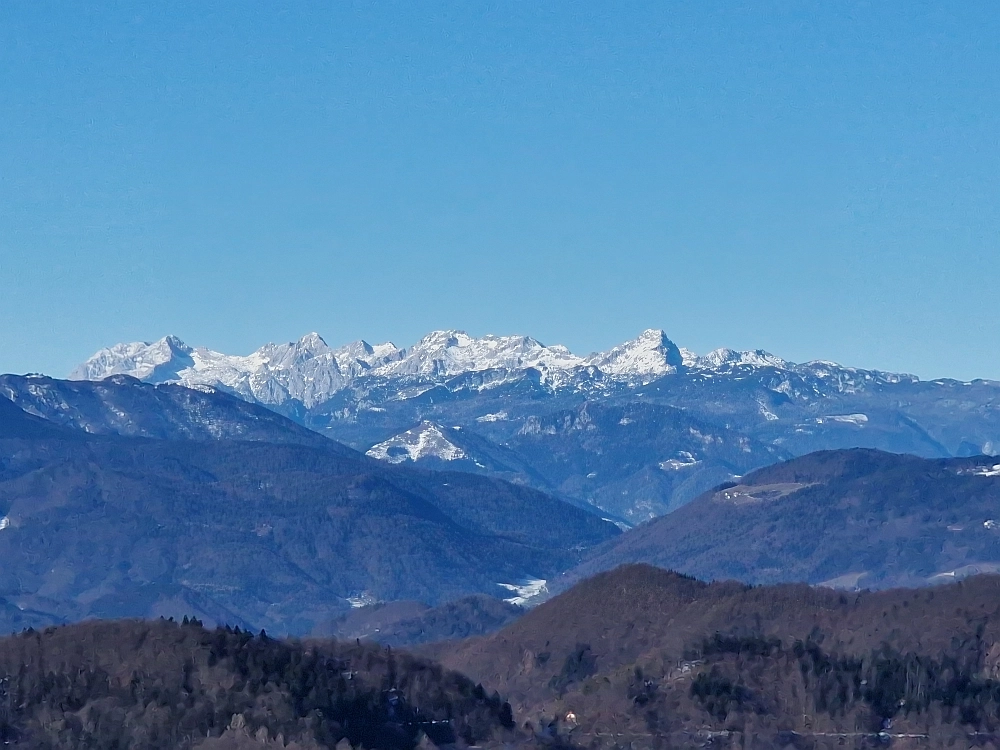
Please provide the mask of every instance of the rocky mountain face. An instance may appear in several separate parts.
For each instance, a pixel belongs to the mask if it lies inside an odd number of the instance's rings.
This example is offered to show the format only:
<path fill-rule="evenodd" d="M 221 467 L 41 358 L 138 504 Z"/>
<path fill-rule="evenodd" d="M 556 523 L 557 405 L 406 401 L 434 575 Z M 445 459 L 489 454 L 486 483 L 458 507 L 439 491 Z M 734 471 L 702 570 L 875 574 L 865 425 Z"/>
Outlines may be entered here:
<path fill-rule="evenodd" d="M 375 461 L 260 408 L 219 393 L 179 393 L 183 388 L 106 381 L 73 388 L 39 382 L 35 394 L 68 416 L 60 425 L 24 411 L 0 397 L 0 553 L 7 562 L 0 571 L 0 629 L 9 630 L 82 619 L 193 614 L 207 620 L 301 635 L 365 602 L 413 599 L 436 604 L 478 592 L 506 599 L 529 582 L 549 579 L 580 559 L 584 550 L 620 533 L 597 515 L 531 489 L 468 473 L 437 473 Z M 169 432 L 168 439 L 86 432 L 107 426 L 85 408 L 99 398 L 106 404 L 124 404 L 144 414 L 164 407 L 165 421 L 122 421 L 132 432 Z M 215 414 L 222 437 L 203 438 L 197 431 L 205 414 Z"/>
<path fill-rule="evenodd" d="M 991 457 L 929 459 L 870 450 L 857 449 L 819 452 L 761 469 L 710 490 L 681 509 L 632 530 L 590 553 L 588 561 L 549 587 L 558 590 L 580 579 L 625 563 L 650 563 L 708 580 L 733 579 L 758 584 L 798 581 L 849 590 L 944 583 L 978 573 L 1000 572 L 1000 461 Z"/>
<path fill-rule="evenodd" d="M 309 428 L 390 463 L 408 463 L 496 476 L 552 492 L 573 503 L 595 505 L 617 521 L 635 524 L 683 505 L 711 486 L 754 469 L 817 450 L 866 447 L 936 458 L 1000 453 L 1000 384 L 994 382 L 922 381 L 912 376 L 858 369 L 825 362 L 794 364 L 763 351 L 717 350 L 701 357 L 672 343 L 660 330 L 652 330 L 608 351 L 584 356 L 522 336 L 473 337 L 458 331 L 433 332 L 409 348 L 358 342 L 334 349 L 314 333 L 288 344 L 270 344 L 247 356 L 231 356 L 187 345 L 172 336 L 150 344 L 121 344 L 99 352 L 74 372 L 72 378 L 93 380 L 124 374 L 152 384 L 170 383 L 224 391 L 281 413 Z"/>

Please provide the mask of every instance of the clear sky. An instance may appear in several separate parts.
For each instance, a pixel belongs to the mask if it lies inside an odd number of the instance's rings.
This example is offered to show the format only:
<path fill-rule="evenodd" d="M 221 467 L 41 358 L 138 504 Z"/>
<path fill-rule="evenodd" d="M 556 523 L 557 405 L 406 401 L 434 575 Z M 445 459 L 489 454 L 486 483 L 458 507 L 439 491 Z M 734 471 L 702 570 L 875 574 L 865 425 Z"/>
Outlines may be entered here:
<path fill-rule="evenodd" d="M 0 371 L 43 371 L 60 377 L 102 345 L 176 334 L 188 342 L 237 354 L 317 330 L 333 345 L 360 338 L 408 345 L 433 328 L 460 328 L 473 333 L 522 333 L 584 353 L 614 345 L 648 327 L 662 327 L 678 344 L 702 352 L 720 346 L 767 349 L 792 360 L 821 358 L 922 376 L 1000 377 L 1000 6 L 991 2 L 529 2 L 59 2 L 6 0 L 0 14 Z"/>

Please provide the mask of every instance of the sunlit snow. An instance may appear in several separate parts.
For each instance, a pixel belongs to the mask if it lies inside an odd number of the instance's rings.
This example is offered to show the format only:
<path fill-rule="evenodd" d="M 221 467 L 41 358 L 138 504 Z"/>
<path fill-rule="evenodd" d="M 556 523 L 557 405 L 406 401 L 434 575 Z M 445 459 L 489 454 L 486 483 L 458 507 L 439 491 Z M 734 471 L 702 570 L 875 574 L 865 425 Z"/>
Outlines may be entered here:
<path fill-rule="evenodd" d="M 866 414 L 856 413 L 858 414 L 835 415 L 831 415 L 820 417 L 815 420 L 817 424 L 823 424 L 827 422 L 831 422 L 849 424 L 860 427 L 867 423 L 870 420 Z"/>
<path fill-rule="evenodd" d="M 677 458 L 668 459 L 659 463 L 659 467 L 663 470 L 668 471 L 675 471 L 694 466 L 701 463 L 692 453 L 685 451 L 681 451 L 677 453 Z"/>
<path fill-rule="evenodd" d="M 273 406 L 295 400 L 310 409 L 329 400 L 335 395 L 373 380 L 393 380 L 395 386 L 386 400 L 411 398 L 460 375 L 475 374 L 476 379 L 464 387 L 485 391 L 521 377 L 528 369 L 536 371 L 539 382 L 549 389 L 601 393 L 622 384 L 637 386 L 684 372 L 704 380 L 718 374 L 768 369 L 781 380 L 772 390 L 791 395 L 788 372 L 799 378 L 821 379 L 843 393 L 862 391 L 874 383 L 916 380 L 913 376 L 859 370 L 821 361 L 797 365 L 761 350 L 745 351 L 718 349 L 704 356 L 677 347 L 660 329 L 648 329 L 635 338 L 605 351 L 581 356 L 560 345 L 546 345 L 528 336 L 473 336 L 457 330 L 434 331 L 404 350 L 391 343 L 373 345 L 361 340 L 333 349 L 317 332 L 290 343 L 268 344 L 247 355 L 228 355 L 202 347 L 192 347 L 172 335 L 155 342 L 122 343 L 100 350 L 73 372 L 70 379 L 100 380 L 119 373 L 153 383 L 175 383 L 191 387 L 219 387 L 251 401 Z M 840 415 L 846 419 L 865 415 Z M 771 411 L 761 411 L 770 420 Z"/>
<path fill-rule="evenodd" d="M 513 592 L 515 596 L 503 599 L 508 603 L 523 606 L 536 597 L 547 592 L 547 581 L 543 579 L 527 578 L 521 584 L 498 583 L 499 586 Z"/>
<path fill-rule="evenodd" d="M 447 439 L 438 425 L 425 421 L 417 427 L 395 436 L 370 448 L 365 455 L 392 463 L 399 463 L 433 457 L 441 460 L 450 461 L 468 458 L 467 453 Z"/>
<path fill-rule="evenodd" d="M 363 593 L 353 596 L 347 597 L 346 599 L 352 608 L 359 608 L 373 605 L 379 603 L 377 599 L 367 592 L 361 592 Z"/>
<path fill-rule="evenodd" d="M 506 411 L 501 411 L 494 413 L 486 414 L 476 418 L 476 422 L 491 422 L 504 421 L 508 419 L 508 415 Z"/>

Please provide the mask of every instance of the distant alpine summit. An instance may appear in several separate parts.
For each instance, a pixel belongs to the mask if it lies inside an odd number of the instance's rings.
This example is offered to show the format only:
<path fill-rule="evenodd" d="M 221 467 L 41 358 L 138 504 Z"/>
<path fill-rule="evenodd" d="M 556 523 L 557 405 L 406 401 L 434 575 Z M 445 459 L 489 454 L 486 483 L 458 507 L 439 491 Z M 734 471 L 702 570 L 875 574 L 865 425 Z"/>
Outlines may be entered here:
<path fill-rule="evenodd" d="M 494 336 L 473 337 L 462 331 L 434 331 L 407 349 L 388 342 L 374 346 L 362 340 L 332 349 L 318 333 L 310 333 L 293 343 L 267 344 L 247 356 L 222 354 L 203 347 L 191 347 L 172 335 L 156 341 L 119 344 L 99 351 L 70 374 L 70 379 L 99 380 L 114 375 L 129 375 L 148 382 L 221 387 L 249 400 L 274 406 L 295 400 L 309 410 L 359 381 L 374 379 L 389 381 L 440 381 L 471 373 L 515 374 L 534 369 L 551 389 L 613 383 L 643 384 L 680 370 L 715 371 L 746 365 L 791 369 L 793 365 L 764 351 L 716 350 L 703 357 L 679 348 L 661 329 L 647 329 L 636 338 L 602 352 L 580 357 L 561 345 L 547 346 L 529 336 Z M 883 376 L 892 379 L 909 376 Z"/>

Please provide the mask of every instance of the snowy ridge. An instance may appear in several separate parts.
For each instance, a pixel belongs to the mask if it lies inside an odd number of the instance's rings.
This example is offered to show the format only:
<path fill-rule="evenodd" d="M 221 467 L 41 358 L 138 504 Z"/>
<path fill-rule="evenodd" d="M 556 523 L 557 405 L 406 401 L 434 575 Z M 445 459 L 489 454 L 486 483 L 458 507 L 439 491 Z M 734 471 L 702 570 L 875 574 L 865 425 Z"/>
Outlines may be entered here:
<path fill-rule="evenodd" d="M 842 367 L 829 362 L 811 362 L 799 366 L 761 350 L 743 352 L 721 348 L 702 357 L 676 346 L 661 329 L 647 329 L 636 338 L 602 352 L 580 357 L 561 345 L 548 346 L 528 336 L 473 336 L 461 331 L 434 331 L 404 350 L 389 342 L 374 346 L 362 340 L 332 349 L 318 333 L 311 333 L 294 342 L 266 345 L 248 355 L 227 355 L 202 347 L 191 347 L 172 335 L 154 342 L 119 344 L 99 351 L 70 374 L 70 379 L 97 380 L 121 373 L 152 383 L 175 383 L 191 387 L 219 387 L 245 399 L 270 406 L 297 403 L 311 410 L 343 391 L 377 381 L 393 384 L 401 398 L 408 392 L 416 393 L 455 377 L 476 375 L 478 391 L 497 386 L 530 370 L 537 371 L 540 382 L 553 391 L 569 388 L 597 390 L 619 384 L 627 386 L 643 385 L 665 376 L 689 373 L 710 376 L 763 368 L 776 370 L 779 380 L 787 374 L 804 374 L 841 392 L 856 392 L 875 382 L 898 382 L 912 377 Z M 779 392 L 788 385 L 778 382 L 775 387 Z"/>
<path fill-rule="evenodd" d="M 742 352 L 726 348 L 721 348 L 713 351 L 703 357 L 697 358 L 696 362 L 697 366 L 714 370 L 738 366 L 771 367 L 779 369 L 790 369 L 790 363 L 763 350 L 746 351 Z"/>
<path fill-rule="evenodd" d="M 100 351 L 71 373 L 69 379 L 98 380 L 117 374 L 126 374 L 151 383 L 176 383 L 188 386 L 220 386 L 246 399 L 266 404 L 281 404 L 291 399 L 301 401 L 307 408 L 321 403 L 359 377 L 399 356 L 399 350 L 391 343 L 373 346 L 362 340 L 334 350 L 316 333 L 309 333 L 296 342 L 266 345 L 247 356 L 227 355 L 204 348 L 191 348 L 172 335 L 152 343 L 120 344 Z"/>

